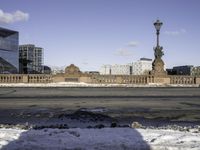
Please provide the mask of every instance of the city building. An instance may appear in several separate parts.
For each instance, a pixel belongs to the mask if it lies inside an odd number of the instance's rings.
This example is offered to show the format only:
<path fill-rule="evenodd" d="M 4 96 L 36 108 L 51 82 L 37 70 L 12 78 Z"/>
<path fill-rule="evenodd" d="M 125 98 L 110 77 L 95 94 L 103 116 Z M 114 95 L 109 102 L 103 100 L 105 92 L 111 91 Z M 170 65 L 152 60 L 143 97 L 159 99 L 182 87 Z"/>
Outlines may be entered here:
<path fill-rule="evenodd" d="M 65 72 L 65 70 L 64 72 L 65 66 L 60 67 L 56 66 L 51 66 L 51 74 L 56 75 L 57 74 L 61 74 Z"/>
<path fill-rule="evenodd" d="M 191 75 L 191 70 L 192 72 L 193 65 L 186 65 L 184 66 L 177 66 L 173 67 L 172 71 L 173 69 L 173 73 L 174 71 L 176 75 Z"/>
<path fill-rule="evenodd" d="M 176 75 L 176 71 L 175 71 L 171 68 L 167 68 L 169 69 L 166 69 L 168 75 Z"/>
<path fill-rule="evenodd" d="M 152 70 L 152 59 L 146 58 L 141 58 L 141 59 L 131 64 L 132 68 L 132 75 L 146 75 L 150 73 L 148 72 Z"/>
<path fill-rule="evenodd" d="M 0 27 L 0 73 L 8 73 L 6 74 L 13 73 L 17 73 L 19 68 L 19 53 L 18 49 L 19 43 L 19 33 L 16 31 L 11 30 L 3 28 Z"/>
<path fill-rule="evenodd" d="M 111 66 L 111 74 L 114 75 L 130 75 L 132 71 L 131 70 L 132 66 L 131 66 L 127 64 L 128 65 L 115 65 Z"/>
<path fill-rule="evenodd" d="M 33 74 L 42 73 L 43 71 L 43 48 L 39 47 L 34 46 L 36 45 L 31 44 L 28 44 L 24 45 L 20 45 L 19 48 L 19 60 L 20 64 L 19 69 L 20 73 L 27 74 Z"/>
<path fill-rule="evenodd" d="M 111 75 L 111 66 L 113 65 L 103 65 L 100 69 L 99 71 L 101 75 Z"/>
<path fill-rule="evenodd" d="M 145 58 L 141 58 L 141 59 L 135 62 L 129 64 L 123 65 L 117 65 L 119 64 L 113 65 L 103 65 L 100 69 L 100 74 L 103 75 L 146 75 L 150 73 L 148 72 L 152 70 L 152 59 Z"/>
<path fill-rule="evenodd" d="M 101 74 L 97 71 L 86 71 L 83 73 L 87 74 L 94 75 L 98 75 Z"/>
<path fill-rule="evenodd" d="M 45 65 L 46 66 L 41 66 L 44 68 L 42 70 L 44 71 L 41 73 L 47 74 L 51 74 L 51 68 L 50 67 Z"/>
<path fill-rule="evenodd" d="M 180 75 L 195 76 L 200 76 L 200 66 L 186 65 L 184 66 L 176 66 L 171 69 L 167 69 L 168 76 L 169 75 Z"/>

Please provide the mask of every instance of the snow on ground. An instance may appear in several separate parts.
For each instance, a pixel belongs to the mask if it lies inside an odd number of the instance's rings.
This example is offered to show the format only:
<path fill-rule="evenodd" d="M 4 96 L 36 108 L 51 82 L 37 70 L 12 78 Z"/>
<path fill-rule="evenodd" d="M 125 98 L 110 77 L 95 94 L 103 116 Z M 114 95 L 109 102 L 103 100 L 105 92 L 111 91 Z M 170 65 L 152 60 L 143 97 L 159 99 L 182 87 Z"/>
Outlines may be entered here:
<path fill-rule="evenodd" d="M 190 85 L 176 84 L 161 84 L 157 83 L 141 84 L 93 84 L 81 82 L 60 82 L 56 83 L 0 83 L 0 87 L 199 87 L 199 85 L 198 84 L 194 85 Z"/>
<path fill-rule="evenodd" d="M 56 149 L 79 150 L 124 150 L 122 149 L 131 150 L 138 149 L 169 150 L 173 149 L 174 150 L 178 149 L 187 150 L 191 149 L 196 150 L 200 150 L 200 133 L 184 132 L 176 131 L 172 130 L 144 129 L 120 128 L 113 128 L 91 129 L 82 129 L 78 128 L 66 129 L 52 129 L 32 130 L 12 129 L 8 129 L 2 128 L 0 131 L 0 149 L 6 150 L 7 149 L 21 149 L 19 150 L 27 149 L 38 149 L 36 150 L 45 149 L 52 150 Z"/>

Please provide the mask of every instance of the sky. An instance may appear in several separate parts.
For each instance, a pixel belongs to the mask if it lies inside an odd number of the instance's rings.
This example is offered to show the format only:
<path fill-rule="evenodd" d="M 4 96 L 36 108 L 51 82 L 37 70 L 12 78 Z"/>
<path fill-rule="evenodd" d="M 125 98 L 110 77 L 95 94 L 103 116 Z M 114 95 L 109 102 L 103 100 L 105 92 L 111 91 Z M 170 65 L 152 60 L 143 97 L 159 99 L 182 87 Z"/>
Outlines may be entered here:
<path fill-rule="evenodd" d="M 190 65 L 199 66 L 200 62 L 199 58 L 200 54 L 200 0 L 0 0 L 0 27 L 8 28 L 19 31 L 19 44 L 33 44 L 44 49 L 44 64 L 51 66 L 67 66 L 72 63 L 80 67 L 81 71 L 92 71 L 99 70 L 100 66 L 107 64 L 125 64 L 137 61 L 142 57 L 154 58 L 153 48 L 156 44 L 156 32 L 153 23 L 158 19 L 162 21 L 163 25 L 160 32 L 160 45 L 163 46 L 164 54 L 163 59 L 167 68 L 179 65 Z"/>

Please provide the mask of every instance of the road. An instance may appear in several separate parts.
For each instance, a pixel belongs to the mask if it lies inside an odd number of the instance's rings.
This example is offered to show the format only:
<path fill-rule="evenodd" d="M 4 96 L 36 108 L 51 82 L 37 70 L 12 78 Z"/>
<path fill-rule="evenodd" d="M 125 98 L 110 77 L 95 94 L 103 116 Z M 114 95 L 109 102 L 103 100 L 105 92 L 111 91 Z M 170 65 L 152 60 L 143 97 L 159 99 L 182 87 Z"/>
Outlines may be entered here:
<path fill-rule="evenodd" d="M 20 115 L 20 114 L 32 116 L 32 114 L 42 113 L 47 115 L 51 113 L 61 113 L 65 112 L 67 113 L 72 112 L 78 109 L 84 108 L 90 110 L 95 110 L 105 114 L 113 117 L 126 119 L 130 120 L 136 117 L 142 117 L 150 119 L 164 119 L 180 121 L 192 121 L 190 122 L 200 121 L 199 112 L 200 114 L 200 88 L 121 88 L 123 87 L 117 88 L 29 88 L 0 88 L 0 123 L 7 123 L 15 117 Z"/>

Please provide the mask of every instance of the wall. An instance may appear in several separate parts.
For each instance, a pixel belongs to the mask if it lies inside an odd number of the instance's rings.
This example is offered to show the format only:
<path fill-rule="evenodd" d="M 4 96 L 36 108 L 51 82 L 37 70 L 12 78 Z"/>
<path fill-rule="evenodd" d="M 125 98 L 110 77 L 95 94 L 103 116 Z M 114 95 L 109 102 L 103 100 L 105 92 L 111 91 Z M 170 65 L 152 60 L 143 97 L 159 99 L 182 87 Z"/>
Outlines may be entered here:
<path fill-rule="evenodd" d="M 190 76 L 169 76 L 170 78 L 170 84 L 196 84 L 196 77 Z"/>
<path fill-rule="evenodd" d="M 113 84 L 147 84 L 148 82 L 148 76 L 142 76 L 126 75 L 93 75 L 91 78 L 91 82 L 94 83 L 101 83 L 106 84 L 104 83 L 110 84 L 108 83 Z"/>
<path fill-rule="evenodd" d="M 168 77 L 156 77 L 155 76 L 154 81 L 153 83 L 166 84 L 170 84 L 170 78 Z"/>
<path fill-rule="evenodd" d="M 14 74 L 10 75 L 4 74 L 0 74 L 0 83 L 22 83 L 23 81 L 23 75 L 12 75 Z"/>
<path fill-rule="evenodd" d="M 49 83 L 53 82 L 52 77 L 51 75 L 37 74 L 21 75 L 23 74 L 0 74 L 0 83 Z"/>
<path fill-rule="evenodd" d="M 200 86 L 200 77 L 197 77 L 196 80 L 196 84 L 199 84 Z"/>
<path fill-rule="evenodd" d="M 0 74 L 0 83 L 42 83 L 63 82 L 83 82 L 87 83 L 106 84 L 147 84 L 151 83 L 168 84 L 200 84 L 200 77 L 186 76 L 171 76 L 159 77 L 147 75 L 99 75 L 79 74 L 75 75 L 61 74 L 54 75 L 44 74 L 29 74 L 25 75 L 21 74 Z"/>

